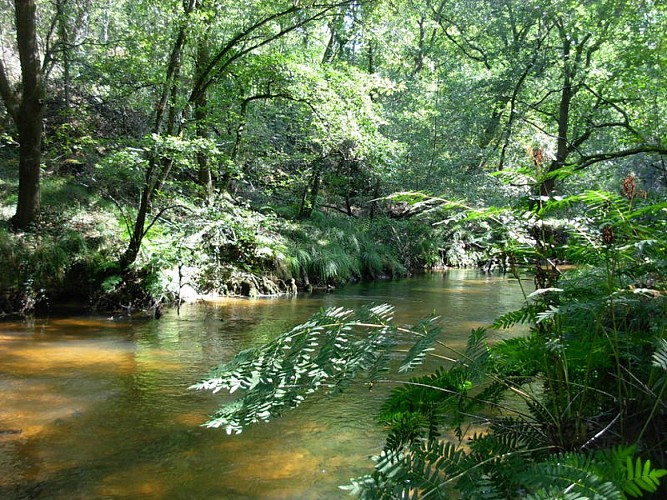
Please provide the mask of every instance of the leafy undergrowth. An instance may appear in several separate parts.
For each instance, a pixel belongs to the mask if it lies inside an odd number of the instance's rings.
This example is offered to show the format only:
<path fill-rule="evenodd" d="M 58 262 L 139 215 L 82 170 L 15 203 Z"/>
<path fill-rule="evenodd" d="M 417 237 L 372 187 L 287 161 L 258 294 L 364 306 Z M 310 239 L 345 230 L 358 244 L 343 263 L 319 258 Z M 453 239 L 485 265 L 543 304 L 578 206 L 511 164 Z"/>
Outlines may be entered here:
<path fill-rule="evenodd" d="M 538 289 L 526 297 L 524 306 L 495 320 L 494 329 L 525 323 L 531 326 L 529 334 L 497 342 L 487 341 L 487 328 L 474 329 L 464 350 L 455 350 L 446 345 L 440 324 L 430 317 L 411 327 L 400 327 L 391 320 L 391 305 L 381 305 L 357 311 L 334 309 L 325 311 L 268 344 L 242 353 L 217 369 L 193 388 L 231 392 L 241 396 L 221 408 L 206 425 L 237 433 L 250 423 L 269 420 L 298 405 L 319 389 L 335 393 L 359 377 L 370 386 L 382 383 L 396 385 L 378 417 L 387 430 L 386 444 L 371 473 L 355 480 L 345 488 L 361 498 L 451 498 L 452 491 L 466 499 L 623 499 L 642 496 L 664 499 L 667 468 L 664 451 L 667 447 L 667 251 L 665 205 L 601 192 L 588 192 L 540 207 L 534 217 L 553 217 L 564 208 L 583 203 L 589 220 L 570 223 L 574 230 L 564 253 L 579 266 L 570 272 L 542 267 L 551 243 L 520 249 L 525 258 L 532 250 L 536 265 L 533 276 Z M 414 346 L 403 354 L 399 372 L 408 372 L 421 364 L 437 343 L 439 351 L 453 352 L 453 358 L 432 373 L 405 380 L 392 373 L 390 360 L 397 358 L 395 339 L 413 336 Z M 486 430 L 472 435 L 466 431 L 473 422 Z M 525 279 L 524 272 L 513 266 L 510 270 L 518 279 Z"/>
<path fill-rule="evenodd" d="M 78 302 L 83 307 L 131 312 L 146 309 L 153 310 L 161 304 L 200 294 L 232 294 L 253 295 L 291 293 L 296 289 L 329 288 L 355 281 L 405 276 L 410 268 L 437 261 L 438 247 L 419 246 L 419 241 L 428 241 L 426 232 L 415 225 L 401 224 L 382 218 L 363 220 L 316 212 L 307 220 L 282 218 L 270 210 L 259 210 L 240 200 L 223 195 L 209 203 L 193 202 L 192 193 L 159 201 L 153 211 L 160 214 L 150 221 L 138 259 L 129 269 L 121 270 L 118 263 L 128 241 L 135 214 L 130 204 L 121 201 L 131 194 L 99 188 L 111 181 L 100 179 L 94 189 L 89 189 L 81 178 L 48 176 L 43 181 L 43 210 L 39 224 L 31 233 L 15 233 L 10 230 L 11 198 L 4 207 L 7 217 L 1 230 L 0 256 L 10 269 L 0 279 L 2 297 L 0 314 L 26 314 L 43 311 L 61 301 Z M 412 246 L 407 248 L 402 241 L 410 241 Z M 169 201 L 168 210 L 161 209 Z"/>

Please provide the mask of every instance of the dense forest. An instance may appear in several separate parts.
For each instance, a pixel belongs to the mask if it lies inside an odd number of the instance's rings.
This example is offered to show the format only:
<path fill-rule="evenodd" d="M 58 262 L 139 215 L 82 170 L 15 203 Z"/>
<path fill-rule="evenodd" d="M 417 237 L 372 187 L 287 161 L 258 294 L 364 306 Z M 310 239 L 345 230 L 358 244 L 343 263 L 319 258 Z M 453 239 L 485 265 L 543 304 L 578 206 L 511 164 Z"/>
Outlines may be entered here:
<path fill-rule="evenodd" d="M 464 498 L 622 498 L 654 493 L 667 469 L 667 339 L 667 83 L 667 6 L 655 0 L 379 0 L 307 1 L 147 0 L 94 2 L 90 0 L 8 1 L 0 3 L 0 316 L 42 314 L 65 302 L 100 311 L 148 312 L 158 317 L 162 306 L 205 294 L 271 295 L 330 290 L 353 281 L 394 278 L 448 265 L 508 273 L 526 286 L 526 306 L 497 319 L 494 330 L 526 323 L 531 333 L 494 344 L 485 329 L 475 330 L 465 352 L 451 352 L 436 372 L 407 380 L 392 393 L 380 418 L 388 430 L 387 444 L 371 475 L 354 481 L 349 489 L 364 498 L 446 497 L 455 486 Z M 407 329 L 392 322 L 390 305 L 357 311 L 331 310 L 220 368 L 197 388 L 246 392 L 234 405 L 222 408 L 209 424 L 236 433 L 249 423 L 272 418 L 322 388 L 334 392 L 364 375 L 371 386 L 386 377 L 386 370 L 413 371 L 441 344 L 439 323 L 432 317 Z M 396 369 L 393 337 L 414 335 L 414 344 Z M 472 416 L 485 420 L 487 432 L 465 437 L 465 420 Z"/>

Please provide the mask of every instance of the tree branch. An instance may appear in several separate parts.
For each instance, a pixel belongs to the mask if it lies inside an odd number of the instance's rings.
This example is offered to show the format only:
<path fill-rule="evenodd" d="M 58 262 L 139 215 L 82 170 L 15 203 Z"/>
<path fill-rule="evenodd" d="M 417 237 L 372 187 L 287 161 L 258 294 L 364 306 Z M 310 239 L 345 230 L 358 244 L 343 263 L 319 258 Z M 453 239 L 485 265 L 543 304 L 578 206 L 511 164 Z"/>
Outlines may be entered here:
<path fill-rule="evenodd" d="M 576 162 L 568 163 L 567 166 L 573 166 L 575 171 L 581 170 L 596 163 L 635 155 L 645 153 L 653 153 L 661 155 L 667 155 L 667 148 L 660 146 L 643 145 L 633 148 L 619 151 L 589 155 L 582 155 Z"/>
<path fill-rule="evenodd" d="M 453 35 L 449 34 L 448 28 L 453 27 L 460 31 L 459 27 L 453 22 L 438 16 L 437 20 L 441 27 L 446 38 L 453 44 L 467 57 L 472 60 L 482 63 L 487 70 L 491 70 L 491 66 L 489 62 L 486 54 L 482 48 L 477 46 L 470 41 L 464 38 L 460 41 L 456 40 Z M 451 26 L 445 26 L 444 21 L 448 21 Z M 475 52 L 480 55 L 476 55 L 472 52 Z"/>
<path fill-rule="evenodd" d="M 236 35 L 214 55 L 194 83 L 188 102 L 195 102 L 208 87 L 215 81 L 214 74 L 220 74 L 234 62 L 249 53 L 280 38 L 293 31 L 323 16 L 328 12 L 336 8 L 349 4 L 353 0 L 346 0 L 330 4 L 313 4 L 308 7 L 318 9 L 316 12 L 293 23 L 274 34 L 266 37 L 260 36 L 254 39 L 254 43 L 243 45 L 244 42 L 253 41 L 252 35 L 269 23 L 304 10 L 308 8 L 294 5 L 284 10 L 270 15 L 256 22 Z"/>

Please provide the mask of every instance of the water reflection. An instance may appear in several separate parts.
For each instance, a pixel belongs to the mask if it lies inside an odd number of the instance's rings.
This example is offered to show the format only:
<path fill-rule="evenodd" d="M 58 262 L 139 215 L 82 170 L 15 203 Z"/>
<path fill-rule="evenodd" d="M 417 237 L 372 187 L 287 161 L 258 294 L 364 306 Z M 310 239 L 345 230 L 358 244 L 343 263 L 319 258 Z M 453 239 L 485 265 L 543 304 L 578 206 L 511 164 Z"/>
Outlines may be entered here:
<path fill-rule="evenodd" d="M 353 388 L 340 398 L 311 402 L 271 424 L 254 426 L 239 436 L 227 436 L 224 432 L 200 427 L 224 397 L 186 390 L 208 370 L 242 349 L 265 342 L 326 306 L 358 307 L 362 304 L 388 302 L 395 305 L 398 322 L 410 323 L 434 311 L 444 317 L 445 342 L 462 346 L 470 329 L 491 322 L 496 315 L 519 305 L 522 299 L 518 286 L 501 278 L 484 276 L 472 271 L 456 271 L 395 282 L 362 284 L 341 289 L 334 294 L 269 300 L 227 299 L 185 306 L 179 315 L 169 310 L 160 321 L 135 321 L 101 318 L 68 318 L 0 323 L 0 498 L 38 498 L 61 499 L 84 498 L 340 498 L 337 486 L 369 470 L 368 455 L 377 453 L 383 444 L 383 432 L 373 422 L 384 388 L 369 392 L 365 386 Z"/>

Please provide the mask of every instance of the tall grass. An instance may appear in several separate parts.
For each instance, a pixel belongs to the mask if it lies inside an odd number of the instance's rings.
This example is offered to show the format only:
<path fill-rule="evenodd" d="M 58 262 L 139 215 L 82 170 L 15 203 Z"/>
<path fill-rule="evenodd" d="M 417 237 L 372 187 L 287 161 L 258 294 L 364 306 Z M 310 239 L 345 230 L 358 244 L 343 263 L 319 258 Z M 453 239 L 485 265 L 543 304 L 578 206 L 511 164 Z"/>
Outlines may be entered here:
<path fill-rule="evenodd" d="M 0 228 L 0 260 L 4 268 L 0 276 L 0 287 L 4 297 L 2 301 L 0 314 L 30 314 L 34 309 L 46 306 L 52 299 L 71 298 L 85 299 L 92 290 L 95 269 L 101 262 L 99 254 L 94 251 L 82 235 L 72 230 L 63 230 L 59 235 L 45 231 L 35 234 L 16 234 Z"/>
<path fill-rule="evenodd" d="M 330 216 L 319 213 L 307 221 L 291 227 L 285 234 L 287 240 L 285 254 L 285 260 L 292 275 L 303 282 L 318 285 L 333 285 L 366 278 L 392 277 L 405 275 L 406 269 L 399 260 L 398 251 L 383 243 L 371 224 L 336 216 Z"/>

